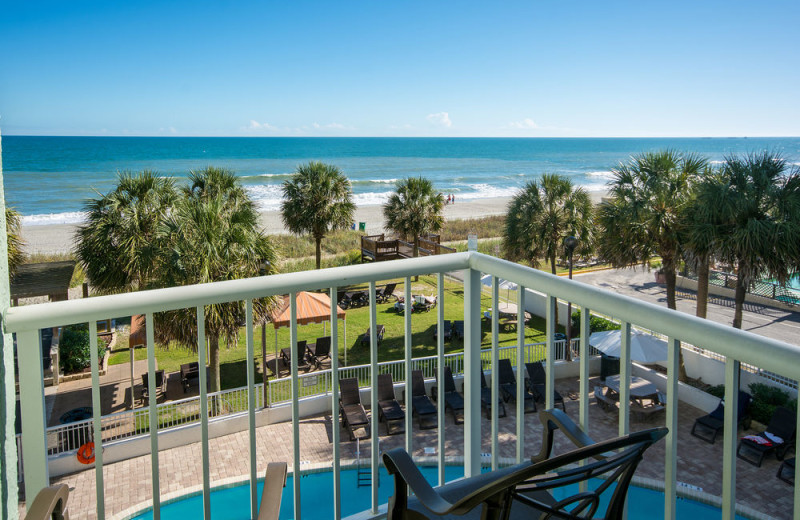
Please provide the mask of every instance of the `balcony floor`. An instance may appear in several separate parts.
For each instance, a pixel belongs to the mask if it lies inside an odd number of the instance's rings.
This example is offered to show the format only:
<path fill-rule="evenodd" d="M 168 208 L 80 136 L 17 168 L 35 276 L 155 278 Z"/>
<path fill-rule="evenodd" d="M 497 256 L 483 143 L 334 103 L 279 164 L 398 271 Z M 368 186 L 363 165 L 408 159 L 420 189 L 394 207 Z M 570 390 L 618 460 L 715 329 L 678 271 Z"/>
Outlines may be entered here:
<path fill-rule="evenodd" d="M 679 415 L 679 440 L 678 480 L 702 488 L 707 493 L 717 495 L 721 493 L 722 471 L 722 440 L 712 446 L 689 435 L 695 418 L 704 414 L 690 405 L 681 404 Z M 768 457 L 760 468 L 737 460 L 737 503 L 777 518 L 790 518 L 792 510 L 792 488 L 774 477 L 780 462 Z M 143 456 L 105 466 L 106 515 L 110 518 L 147 501 L 151 494 L 149 456 Z M 200 443 L 162 451 L 159 455 L 161 491 L 162 497 L 201 486 L 202 474 Z M 240 480 L 247 477 L 249 464 L 247 431 L 209 440 L 211 454 L 210 475 L 212 486 L 227 480 Z M 329 465 L 332 459 L 331 432 L 331 415 L 323 415 L 301 420 L 301 460 L 312 464 Z M 257 434 L 259 477 L 269 461 L 292 461 L 292 423 L 282 423 L 258 428 Z M 54 479 L 54 483 L 66 483 L 71 487 L 70 510 L 73 518 L 95 518 L 95 481 L 93 469 Z M 605 412 L 592 401 L 590 408 L 591 435 L 598 441 L 615 436 L 617 431 L 617 414 Z M 662 441 L 649 450 L 636 475 L 663 481 L 665 447 Z M 501 457 L 513 458 L 515 454 L 515 415 L 510 402 L 506 407 L 510 414 L 499 421 Z M 463 455 L 463 426 L 453 424 L 452 416 L 446 415 L 446 437 L 447 455 Z M 541 441 L 541 427 L 536 414 L 526 414 L 526 457 L 538 453 Z M 424 447 L 436 447 L 437 430 L 419 431 L 415 429 L 415 456 L 422 456 Z M 386 436 L 381 424 L 381 450 L 404 445 L 404 435 Z M 343 461 L 355 458 L 355 442 L 346 441 L 347 434 L 341 430 Z M 482 452 L 491 452 L 490 424 L 482 414 L 483 434 Z M 564 395 L 577 391 L 577 380 L 558 380 L 555 387 Z M 577 420 L 579 402 L 567 399 L 567 413 Z M 658 425 L 660 418 L 648 424 L 631 420 L 631 431 Z M 557 437 L 556 451 L 561 453 L 570 447 L 563 437 Z"/>

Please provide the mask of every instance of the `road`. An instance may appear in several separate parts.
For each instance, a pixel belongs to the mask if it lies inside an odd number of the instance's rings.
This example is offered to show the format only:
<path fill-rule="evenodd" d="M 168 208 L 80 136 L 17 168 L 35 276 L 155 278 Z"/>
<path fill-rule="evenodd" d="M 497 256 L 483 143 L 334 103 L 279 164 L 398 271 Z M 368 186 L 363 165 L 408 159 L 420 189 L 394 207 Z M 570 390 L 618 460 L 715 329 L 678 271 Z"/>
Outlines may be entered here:
<path fill-rule="evenodd" d="M 630 268 L 606 270 L 583 274 L 574 275 L 574 280 L 660 305 L 666 306 L 666 287 L 655 283 L 654 274 L 639 267 L 635 269 Z M 767 337 L 800 346 L 800 309 L 794 312 L 746 302 L 743 314 L 743 329 Z M 713 295 L 708 302 L 707 318 L 719 323 L 732 325 L 734 312 L 734 300 Z M 696 293 L 692 291 L 678 290 L 676 297 L 678 310 L 694 316 L 696 309 Z"/>

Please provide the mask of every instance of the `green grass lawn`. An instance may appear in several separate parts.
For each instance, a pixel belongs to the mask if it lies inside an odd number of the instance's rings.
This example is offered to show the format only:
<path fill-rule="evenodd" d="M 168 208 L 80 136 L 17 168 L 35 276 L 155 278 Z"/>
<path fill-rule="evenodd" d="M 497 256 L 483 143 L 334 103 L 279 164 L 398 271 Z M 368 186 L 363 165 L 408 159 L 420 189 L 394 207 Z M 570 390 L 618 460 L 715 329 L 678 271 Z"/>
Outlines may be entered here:
<path fill-rule="evenodd" d="M 347 351 L 347 366 L 370 363 L 369 347 L 359 340 L 369 326 L 369 306 L 346 310 L 347 338 L 345 343 L 344 321 L 339 323 L 340 366 L 344 366 L 345 358 L 344 345 Z M 391 303 L 377 305 L 377 323 L 385 326 L 385 336 L 379 347 L 378 353 L 379 361 L 390 361 L 404 358 L 404 315 L 395 312 L 393 299 Z M 246 340 L 243 328 L 238 343 L 230 349 L 223 346 L 220 354 L 222 389 L 229 389 L 246 385 Z M 412 313 L 413 358 L 436 355 L 436 341 L 434 337 L 438 318 L 438 311 L 435 307 L 430 312 Z M 156 354 L 159 368 L 169 373 L 178 371 L 181 364 L 198 360 L 195 352 L 182 348 L 165 348 L 157 346 Z M 463 286 L 459 283 L 445 279 L 444 304 L 444 320 L 463 320 Z M 313 343 L 317 337 L 329 334 L 330 328 L 328 324 L 298 325 L 298 339 Z M 412 282 L 412 294 L 437 295 L 436 276 L 421 276 L 417 282 Z M 544 341 L 544 320 L 536 317 L 529 322 L 525 336 L 528 343 Z M 112 354 L 109 362 L 113 364 L 126 363 L 129 359 L 128 341 L 121 341 Z M 274 355 L 276 342 L 276 330 L 269 322 L 266 327 L 267 357 Z M 277 329 L 277 349 L 289 346 L 289 328 Z M 484 349 L 491 346 L 490 322 L 482 319 L 482 344 Z M 500 332 L 499 339 L 501 346 L 516 345 L 517 332 Z M 254 333 L 255 357 L 257 361 L 261 359 L 262 331 L 258 326 Z M 459 340 L 445 342 L 445 353 L 463 352 L 463 342 Z M 492 306 L 488 289 L 482 293 L 481 306 L 484 310 Z M 146 359 L 146 349 L 140 348 L 135 350 L 135 360 Z M 386 280 L 398 282 L 397 291 L 404 291 L 403 280 Z M 259 372 L 256 380 L 260 381 L 262 377 Z"/>

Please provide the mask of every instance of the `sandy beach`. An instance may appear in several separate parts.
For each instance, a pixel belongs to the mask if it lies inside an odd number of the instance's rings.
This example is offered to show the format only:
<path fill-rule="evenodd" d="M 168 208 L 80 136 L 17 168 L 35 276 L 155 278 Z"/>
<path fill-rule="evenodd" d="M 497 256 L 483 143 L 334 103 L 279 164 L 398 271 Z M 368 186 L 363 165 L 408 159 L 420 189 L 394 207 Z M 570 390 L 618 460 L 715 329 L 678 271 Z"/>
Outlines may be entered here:
<path fill-rule="evenodd" d="M 73 247 L 74 236 L 77 225 L 73 224 L 59 224 L 57 225 L 28 225 L 22 227 L 22 236 L 25 243 L 25 250 L 27 254 L 51 254 L 70 253 Z M 446 220 L 454 220 L 476 218 L 485 216 L 505 214 L 510 197 L 480 199 L 459 201 L 453 204 L 446 206 L 444 211 Z M 358 206 L 355 216 L 355 222 L 365 222 L 367 233 L 382 233 L 384 229 L 382 206 L 378 205 Z M 286 233 L 279 211 L 269 211 L 261 213 L 261 223 L 265 232 L 269 234 L 275 234 Z M 599 191 L 589 193 L 595 203 L 600 202 L 601 198 L 605 193 Z"/>

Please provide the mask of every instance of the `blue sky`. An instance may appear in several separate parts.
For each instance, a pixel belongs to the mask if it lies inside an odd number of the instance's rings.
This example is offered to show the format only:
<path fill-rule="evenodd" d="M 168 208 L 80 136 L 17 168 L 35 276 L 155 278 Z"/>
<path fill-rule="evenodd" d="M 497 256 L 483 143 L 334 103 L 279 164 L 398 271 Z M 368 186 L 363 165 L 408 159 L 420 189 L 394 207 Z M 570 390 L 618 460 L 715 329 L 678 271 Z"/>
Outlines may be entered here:
<path fill-rule="evenodd" d="M 361 136 L 800 136 L 800 56 L 795 34 L 800 21 L 800 1 L 653 2 L 591 1 L 416 2 L 245 1 L 17 2 L 2 0 L 0 27 L 0 128 L 4 134 L 66 135 Z"/>

